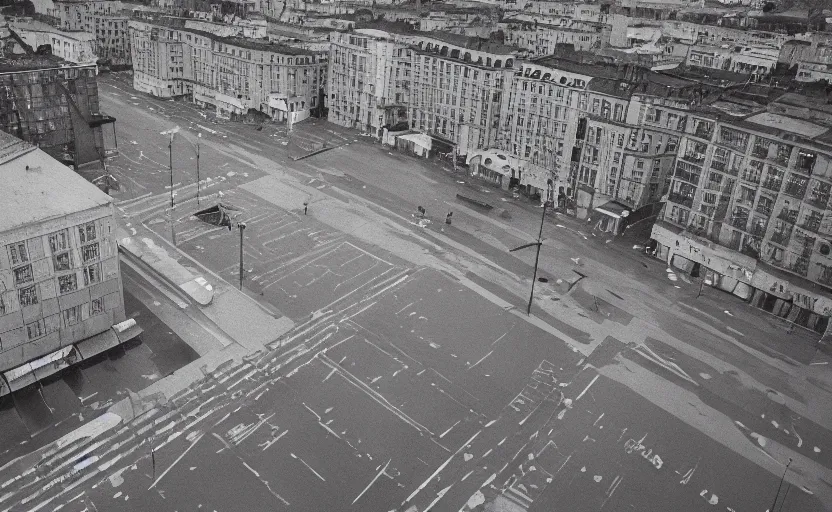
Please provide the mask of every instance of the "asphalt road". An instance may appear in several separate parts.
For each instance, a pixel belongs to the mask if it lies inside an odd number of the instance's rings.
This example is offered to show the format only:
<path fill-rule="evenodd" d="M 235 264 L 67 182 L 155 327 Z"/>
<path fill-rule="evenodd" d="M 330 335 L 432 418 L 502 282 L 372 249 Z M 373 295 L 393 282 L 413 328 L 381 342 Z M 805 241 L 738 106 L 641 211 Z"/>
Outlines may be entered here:
<path fill-rule="evenodd" d="M 157 411 L 152 429 L 131 438 L 127 428 L 107 439 L 90 480 L 37 494 L 35 481 L 13 494 L 41 504 L 54 495 L 67 510 L 239 510 L 407 510 L 479 510 L 492 499 L 511 500 L 536 510 L 701 510 L 764 510 L 770 508 L 788 458 L 794 458 L 775 509 L 824 510 L 832 503 L 829 364 L 804 332 L 786 336 L 781 323 L 714 289 L 697 298 L 698 285 L 637 254 L 629 245 L 597 236 L 572 219 L 558 218 L 546 222 L 541 267 L 551 283 L 538 285 L 534 311 L 559 333 L 546 332 L 435 270 L 411 264 L 387 250 L 344 235 L 296 209 L 283 209 L 243 186 L 273 172 L 288 172 L 307 185 L 334 197 L 347 192 L 374 203 L 399 223 L 422 204 L 435 219 L 454 208 L 454 225 L 405 226 L 439 246 L 472 281 L 519 308 L 529 281 L 512 281 L 508 275 L 529 275 L 533 252 L 507 254 L 507 249 L 532 239 L 541 211 L 515 198 L 383 148 L 324 122 L 296 132 L 309 139 L 349 145 L 295 163 L 290 159 L 290 140 L 276 128 L 209 123 L 193 105 L 147 99 L 111 76 L 101 79 L 102 110 L 120 119 L 120 153 L 109 166 L 124 186 L 120 194 L 126 224 L 144 221 L 162 235 L 169 182 L 167 138 L 159 133 L 179 124 L 184 130 L 173 140 L 201 141 L 201 186 L 246 210 L 246 288 L 302 323 L 284 339 L 285 345 L 258 365 L 233 369 L 179 401 L 171 412 Z M 236 274 L 238 233 L 203 225 L 189 218 L 195 208 L 195 168 L 187 141 L 173 152 L 179 247 L 231 281 Z M 459 190 L 505 208 L 509 218 L 479 214 L 452 201 Z M 566 292 L 555 284 L 575 269 L 589 276 Z M 473 266 L 463 255 L 488 259 Z"/>

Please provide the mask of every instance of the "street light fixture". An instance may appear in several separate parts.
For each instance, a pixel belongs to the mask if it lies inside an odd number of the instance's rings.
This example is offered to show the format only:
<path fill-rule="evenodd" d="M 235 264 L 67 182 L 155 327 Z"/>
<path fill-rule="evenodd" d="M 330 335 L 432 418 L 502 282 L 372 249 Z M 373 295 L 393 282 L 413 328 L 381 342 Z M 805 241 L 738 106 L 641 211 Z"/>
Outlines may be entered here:
<path fill-rule="evenodd" d="M 532 307 L 534 289 L 538 267 L 540 250 L 542 245 L 542 232 L 546 209 L 546 203 L 543 203 L 542 208 L 542 213 L 538 237 L 537 241 L 522 245 L 511 250 L 508 252 L 513 252 L 533 246 L 537 247 L 533 278 L 531 285 L 531 290 L 527 310 L 527 315 L 530 315 L 531 305 Z"/>

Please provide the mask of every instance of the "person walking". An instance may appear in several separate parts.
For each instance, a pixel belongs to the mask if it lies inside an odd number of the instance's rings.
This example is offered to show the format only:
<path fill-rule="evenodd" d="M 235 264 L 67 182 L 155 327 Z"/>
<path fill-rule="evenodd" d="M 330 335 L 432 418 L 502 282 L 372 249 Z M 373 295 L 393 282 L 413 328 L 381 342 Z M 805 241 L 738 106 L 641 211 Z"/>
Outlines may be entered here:
<path fill-rule="evenodd" d="M 303 204 L 304 208 L 304 215 L 307 215 L 309 202 L 307 201 L 306 200 Z"/>

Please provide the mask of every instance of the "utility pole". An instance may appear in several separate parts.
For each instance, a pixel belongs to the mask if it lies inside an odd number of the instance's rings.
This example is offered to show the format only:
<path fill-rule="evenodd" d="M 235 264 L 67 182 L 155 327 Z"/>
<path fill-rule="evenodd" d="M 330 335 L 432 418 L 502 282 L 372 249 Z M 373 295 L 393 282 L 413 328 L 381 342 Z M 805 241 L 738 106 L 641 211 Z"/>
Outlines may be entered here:
<path fill-rule="evenodd" d="M 242 290 L 242 286 L 244 274 L 243 246 L 244 232 L 246 225 L 244 222 L 239 222 L 238 226 L 240 233 L 240 245 L 239 274 L 239 284 L 240 290 Z"/>
<path fill-rule="evenodd" d="M 175 219 L 174 216 L 174 188 L 173 175 L 172 152 L 172 144 L 174 136 L 174 132 L 170 133 L 169 146 L 169 158 L 170 180 L 170 216 L 172 243 L 176 246 Z"/>
<path fill-rule="evenodd" d="M 777 501 L 786 475 L 790 465 L 793 459 L 790 457 L 786 466 L 779 485 L 771 508 L 771 512 L 774 512 Z"/>
<path fill-rule="evenodd" d="M 197 190 L 196 194 L 198 205 L 199 207 L 200 201 L 199 195 L 200 181 L 200 169 L 199 165 L 200 159 L 200 145 L 199 138 L 201 138 L 201 133 L 198 134 L 196 161 L 197 185 Z"/>
<path fill-rule="evenodd" d="M 530 312 L 533 301 L 533 295 L 538 267 L 540 250 L 542 245 L 542 232 L 546 209 L 546 203 L 543 203 L 542 208 L 542 213 L 538 238 L 536 242 L 528 243 L 510 250 L 509 252 L 514 252 L 518 250 L 533 246 L 537 247 L 531 290 L 527 310 L 527 315 L 530 315 Z"/>

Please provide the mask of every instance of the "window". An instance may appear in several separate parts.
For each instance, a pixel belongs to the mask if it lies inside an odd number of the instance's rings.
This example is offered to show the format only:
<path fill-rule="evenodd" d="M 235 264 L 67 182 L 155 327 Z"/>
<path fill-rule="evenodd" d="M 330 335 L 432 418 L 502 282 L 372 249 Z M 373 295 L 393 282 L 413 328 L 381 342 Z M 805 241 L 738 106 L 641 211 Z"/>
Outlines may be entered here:
<path fill-rule="evenodd" d="M 60 276 L 58 277 L 59 289 L 60 294 L 68 293 L 77 290 L 77 281 L 76 274 L 67 274 L 69 275 Z"/>
<path fill-rule="evenodd" d="M 26 248 L 25 242 L 18 242 L 8 246 L 10 258 L 12 265 L 19 265 L 29 261 L 28 252 Z"/>
<path fill-rule="evenodd" d="M 82 259 L 84 263 L 98 260 L 99 256 L 99 245 L 97 242 L 83 246 L 82 251 Z"/>
<path fill-rule="evenodd" d="M 34 322 L 26 325 L 27 329 L 28 339 L 31 340 L 44 336 L 46 333 L 45 323 L 43 319 L 41 319 Z"/>
<path fill-rule="evenodd" d="M 30 287 L 19 290 L 19 300 L 21 307 L 38 304 L 38 299 L 35 285 Z"/>
<path fill-rule="evenodd" d="M 101 298 L 95 299 L 91 301 L 90 310 L 90 316 L 94 315 L 99 314 L 104 312 L 104 300 L 102 296 Z"/>
<path fill-rule="evenodd" d="M 77 324 L 79 321 L 81 316 L 80 311 L 81 307 L 82 306 L 78 305 L 67 309 L 63 311 L 63 315 L 64 325 L 67 327 Z"/>
<path fill-rule="evenodd" d="M 70 256 L 69 252 L 64 252 L 53 256 L 54 262 L 55 271 L 65 271 L 71 269 L 71 263 Z"/>
<path fill-rule="evenodd" d="M 91 222 L 84 225 L 78 227 L 80 241 L 82 244 L 94 241 L 96 238 L 95 222 Z"/>
<path fill-rule="evenodd" d="M 15 285 L 16 287 L 33 281 L 33 274 L 31 265 L 26 265 L 17 268 L 13 270 Z"/>

